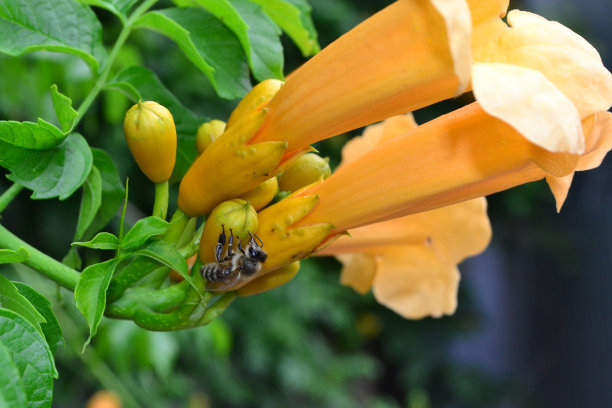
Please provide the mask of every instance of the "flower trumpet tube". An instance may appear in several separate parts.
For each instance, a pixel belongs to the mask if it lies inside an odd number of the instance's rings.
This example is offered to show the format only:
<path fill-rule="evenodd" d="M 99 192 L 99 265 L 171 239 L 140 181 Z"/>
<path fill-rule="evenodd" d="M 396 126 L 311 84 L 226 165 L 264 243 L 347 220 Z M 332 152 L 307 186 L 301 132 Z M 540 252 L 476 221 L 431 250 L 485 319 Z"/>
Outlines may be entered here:
<path fill-rule="evenodd" d="M 420 126 L 402 135 L 387 141 L 355 160 L 342 166 L 325 181 L 303 190 L 299 194 L 319 196 L 319 205 L 297 223 L 305 225 L 326 222 L 333 223 L 335 227 L 331 234 L 338 233 L 361 226 L 428 210 L 486 195 L 548 176 L 561 177 L 570 174 L 578 165 L 581 156 L 575 154 L 550 152 L 529 141 L 508 124 L 484 112 L 477 102 Z M 603 112 L 585 120 L 583 126 L 587 138 L 608 122 L 602 119 L 611 114 Z"/>
<path fill-rule="evenodd" d="M 422 1 L 400 0 L 371 17 L 331 44 L 289 76 L 285 84 L 268 105 L 272 112 L 270 119 L 257 140 L 285 140 L 289 142 L 288 151 L 298 149 L 318 141 L 383 119 L 399 113 L 407 112 L 456 95 L 461 81 L 463 89 L 468 82 L 470 67 L 470 13 L 465 1 Z M 447 25 L 463 27 L 463 34 L 447 31 Z M 452 49 L 456 49 L 460 62 L 454 64 Z M 436 6 L 450 12 L 440 14 Z M 492 14 L 499 16 L 500 10 L 491 9 Z"/>
<path fill-rule="evenodd" d="M 208 213 L 220 202 L 234 198 L 252 189 L 269 178 L 271 172 L 279 163 L 285 151 L 286 142 L 281 141 L 249 143 L 267 117 L 268 111 L 264 109 L 260 109 L 245 116 L 236 124 L 227 130 L 220 138 L 216 140 L 197 158 L 181 181 L 179 189 L 178 205 L 180 209 L 190 216 L 197 216 Z"/>

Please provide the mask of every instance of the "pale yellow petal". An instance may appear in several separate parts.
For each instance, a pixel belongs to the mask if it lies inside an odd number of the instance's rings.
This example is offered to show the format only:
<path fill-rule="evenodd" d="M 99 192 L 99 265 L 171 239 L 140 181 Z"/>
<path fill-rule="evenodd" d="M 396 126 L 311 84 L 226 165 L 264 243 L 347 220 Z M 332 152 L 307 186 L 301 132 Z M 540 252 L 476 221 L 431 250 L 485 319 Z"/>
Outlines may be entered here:
<path fill-rule="evenodd" d="M 375 275 L 376 265 L 375 257 L 376 256 L 364 253 L 356 253 L 352 254 L 340 254 L 335 257 L 342 263 L 342 268 L 340 281 L 344 285 L 352 287 L 356 291 L 362 294 L 367 293 L 370 289 Z"/>
<path fill-rule="evenodd" d="M 423 247 L 396 248 L 377 259 L 377 271 L 372 285 L 374 295 L 378 302 L 406 318 L 417 319 L 429 316 L 436 317 L 453 313 L 456 309 L 458 284 L 460 277 L 459 272 L 454 264 L 442 262 L 431 249 Z"/>
<path fill-rule="evenodd" d="M 417 125 L 412 114 L 407 112 L 407 114 L 394 116 L 378 124 L 368 126 L 364 131 L 363 135 L 355 137 L 345 144 L 342 150 L 342 160 L 341 165 L 346 164 L 356 159 L 385 141 L 401 134 L 416 127 Z"/>
<path fill-rule="evenodd" d="M 538 71 L 514 65 L 495 63 L 475 63 L 473 69 L 473 90 L 476 98 L 484 110 L 490 115 L 498 118 L 509 124 L 531 142 L 552 152 L 582 153 L 584 149 L 584 139 L 580 118 L 575 106 L 557 87 Z"/>
<path fill-rule="evenodd" d="M 440 14 L 444 20 L 451 54 L 453 59 L 455 74 L 459 80 L 457 95 L 465 92 L 469 84 L 472 60 L 471 43 L 472 24 L 470 11 L 465 0 L 431 0 L 432 4 Z"/>
<path fill-rule="evenodd" d="M 508 13 L 508 24 L 512 27 L 507 27 L 500 21 L 491 21 L 486 24 L 475 26 L 473 37 L 474 60 L 478 62 L 495 62 L 513 64 L 536 70 L 542 73 L 567 97 L 574 103 L 582 119 L 595 112 L 609 109 L 612 103 L 612 75 L 604 66 L 598 53 L 587 41 L 563 25 L 528 12 L 514 10 Z"/>

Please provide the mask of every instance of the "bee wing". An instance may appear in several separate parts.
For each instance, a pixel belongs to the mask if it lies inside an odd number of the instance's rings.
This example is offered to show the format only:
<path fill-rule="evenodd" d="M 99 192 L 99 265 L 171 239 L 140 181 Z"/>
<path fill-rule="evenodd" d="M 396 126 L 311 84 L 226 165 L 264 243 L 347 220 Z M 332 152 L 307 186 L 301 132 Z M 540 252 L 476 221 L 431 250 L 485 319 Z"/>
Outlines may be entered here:
<path fill-rule="evenodd" d="M 228 289 L 232 287 L 243 280 L 244 278 L 240 272 L 239 267 L 229 273 L 226 278 L 221 281 L 214 282 L 210 282 L 210 281 L 206 283 L 206 290 L 211 291 L 223 291 Z"/>

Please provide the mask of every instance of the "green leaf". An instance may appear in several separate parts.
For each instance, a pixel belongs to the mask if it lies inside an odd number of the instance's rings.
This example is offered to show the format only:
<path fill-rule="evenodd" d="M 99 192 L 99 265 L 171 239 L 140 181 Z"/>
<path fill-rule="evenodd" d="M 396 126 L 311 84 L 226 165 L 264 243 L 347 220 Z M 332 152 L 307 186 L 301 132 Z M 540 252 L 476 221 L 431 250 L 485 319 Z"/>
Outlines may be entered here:
<path fill-rule="evenodd" d="M 12 282 L 0 275 L 0 308 L 11 310 L 26 319 L 42 335 L 43 333 L 40 324 L 45 322 L 46 320 L 26 298 L 20 294 Z"/>
<path fill-rule="evenodd" d="M 0 367 L 3 367 L 0 371 L 0 406 L 4 408 L 21 408 L 27 406 L 27 400 L 23 384 L 17 367 L 13 361 L 10 350 L 0 342 Z"/>
<path fill-rule="evenodd" d="M 46 150 L 55 147 L 64 140 L 64 134 L 55 126 L 39 118 L 37 123 L 30 122 L 0 121 L 0 142 L 4 142 L 15 147 L 36 150 Z"/>
<path fill-rule="evenodd" d="M 52 1 L 42 0 L 0 0 L 0 51 L 16 57 L 29 52 L 44 50 L 76 54 L 88 63 L 93 71 L 97 71 L 106 58 L 106 52 L 102 43 L 102 27 L 92 10 L 87 6 L 72 0 L 56 0 Z"/>
<path fill-rule="evenodd" d="M 101 178 L 101 204 L 89 226 L 82 234 L 81 238 L 89 238 L 106 226 L 117 212 L 122 203 L 125 192 L 124 186 L 119 176 L 119 173 L 111 157 L 105 151 L 94 148 L 92 150 L 94 165 L 98 170 Z"/>
<path fill-rule="evenodd" d="M 151 258 L 176 271 L 186 280 L 191 283 L 192 279 L 189 273 L 189 269 L 185 260 L 183 257 L 174 246 L 162 240 L 154 240 L 145 247 L 135 252 L 134 255 L 142 255 Z"/>
<path fill-rule="evenodd" d="M 175 41 L 188 59 L 206 75 L 218 94 L 223 98 L 232 99 L 244 96 L 250 89 L 248 66 L 246 56 L 239 41 L 233 33 L 212 14 L 200 8 L 172 8 L 148 12 L 136 21 L 136 27 L 144 27 L 161 33 Z"/>
<path fill-rule="evenodd" d="M 29 254 L 25 247 L 21 247 L 16 250 L 0 249 L 0 264 L 7 263 L 18 263 L 23 262 L 29 259 Z"/>
<path fill-rule="evenodd" d="M 46 321 L 40 325 L 43 333 L 52 353 L 55 354 L 58 346 L 63 344 L 63 336 L 61 328 L 53 312 L 51 302 L 45 297 L 30 287 L 20 282 L 12 282 L 19 292 L 19 293 L 25 297 L 37 310 L 45 319 Z"/>
<path fill-rule="evenodd" d="M 83 349 L 88 345 L 92 337 L 96 334 L 98 326 L 103 315 L 106 305 L 106 292 L 117 264 L 115 258 L 107 261 L 89 266 L 82 272 L 80 280 L 75 289 L 75 299 L 77 307 L 85 317 L 90 330 L 90 334 L 84 345 Z"/>
<path fill-rule="evenodd" d="M 251 45 L 248 33 L 249 26 L 240 14 L 228 0 L 172 0 L 178 7 L 202 7 L 211 13 L 236 35 L 247 57 L 250 58 L 251 52 Z"/>
<path fill-rule="evenodd" d="M 101 205 L 102 199 L 102 179 L 99 171 L 95 165 L 91 169 L 89 176 L 83 185 L 83 190 L 76 231 L 74 238 L 76 240 L 80 239 L 93 221 Z"/>
<path fill-rule="evenodd" d="M 11 171 L 9 179 L 22 185 L 33 191 L 32 199 L 45 199 L 57 197 L 62 200 L 68 197 L 83 184 L 91 169 L 92 163 L 92 153 L 85 139 L 79 133 L 72 133 L 60 144 L 53 148 L 45 150 L 30 150 L 14 146 L 0 140 L 0 165 Z"/>
<path fill-rule="evenodd" d="M 130 99 L 134 102 L 136 102 L 141 99 L 146 100 L 146 99 L 142 97 L 138 90 L 131 84 L 127 82 L 117 82 L 113 81 L 108 83 L 104 87 L 104 89 L 109 90 L 115 90 L 120 92 Z"/>
<path fill-rule="evenodd" d="M 94 6 L 100 7 L 105 9 L 109 11 L 117 16 L 123 21 L 127 18 L 127 14 L 129 10 L 138 0 L 79 0 L 82 2 Z"/>
<path fill-rule="evenodd" d="M 96 235 L 92 240 L 84 242 L 73 242 L 72 245 L 76 245 L 96 249 L 116 250 L 119 246 L 119 238 L 112 234 L 107 232 L 101 232 Z"/>
<path fill-rule="evenodd" d="M 53 377 L 56 372 L 51 351 L 43 338 L 29 322 L 14 312 L 6 309 L 0 309 L 0 343 L 9 350 L 13 364 L 17 368 L 28 403 L 27 407 L 45 408 L 51 406 L 53 387 Z"/>
<path fill-rule="evenodd" d="M 145 243 L 150 238 L 164 234 L 168 229 L 170 225 L 169 223 L 156 216 L 150 216 L 145 218 L 138 220 L 134 226 L 126 233 L 121 242 L 121 249 L 127 250 L 135 248 Z"/>
<path fill-rule="evenodd" d="M 249 58 L 254 77 L 260 81 L 270 78 L 283 79 L 283 48 L 279 37 L 282 32 L 278 27 L 263 10 L 261 7 L 246 0 L 231 0 L 232 4 L 244 19 L 249 26 L 248 31 L 251 46 L 250 50 L 246 50 L 249 54 Z"/>
<path fill-rule="evenodd" d="M 51 91 L 52 101 L 55 112 L 63 132 L 68 132 L 72 127 L 76 118 L 78 115 L 77 111 L 73 109 L 72 104 L 72 100 L 68 97 L 60 93 L 56 84 L 51 85 Z"/>
<path fill-rule="evenodd" d="M 304 56 L 310 56 L 316 54 L 320 49 L 317 39 L 317 34 L 310 16 L 311 8 L 309 4 L 304 0 L 249 0 L 252 2 L 260 5 L 264 10 L 274 21 L 293 41 L 298 47 Z"/>
<path fill-rule="evenodd" d="M 118 83 L 124 83 L 132 85 L 142 97 L 143 100 L 154 100 L 164 106 L 172 113 L 176 127 L 178 140 L 177 153 L 177 159 L 171 180 L 180 180 L 183 176 L 197 155 L 195 140 L 195 136 L 198 128 L 202 123 L 209 120 L 210 118 L 200 117 L 184 106 L 160 81 L 154 73 L 143 67 L 136 66 L 123 69 L 107 86 L 111 87 Z"/>

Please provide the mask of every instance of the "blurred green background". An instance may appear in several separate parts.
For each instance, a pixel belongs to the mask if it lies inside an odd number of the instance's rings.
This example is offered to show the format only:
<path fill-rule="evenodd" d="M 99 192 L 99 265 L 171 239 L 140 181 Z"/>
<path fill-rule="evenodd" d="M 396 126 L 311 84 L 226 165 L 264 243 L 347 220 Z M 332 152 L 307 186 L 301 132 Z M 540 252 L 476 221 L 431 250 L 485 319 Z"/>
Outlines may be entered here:
<path fill-rule="evenodd" d="M 175 333 L 155 333 L 142 330 L 130 322 L 104 320 L 90 348 L 83 355 L 79 352 L 87 331 L 84 320 L 74 308 L 72 296 L 24 267 L 4 267 L 2 273 L 27 282 L 52 299 L 67 341 L 56 357 L 60 378 L 55 382 L 55 407 L 82 406 L 99 389 L 112 389 L 122 397 L 125 406 L 160 407 L 411 407 L 612 407 L 611 299 L 612 267 L 611 165 L 610 160 L 595 171 L 578 174 L 561 215 L 555 214 L 553 198 L 542 181 L 494 195 L 489 199 L 494 238 L 489 250 L 461 265 L 462 280 L 458 310 L 453 317 L 407 321 L 378 305 L 371 295 L 362 296 L 339 284 L 339 262 L 325 258 L 307 260 L 296 278 L 284 287 L 254 297 L 238 299 L 219 319 L 206 327 Z M 53 82 L 75 101 L 81 101 L 92 84 L 87 67 L 73 56 L 36 52 L 20 59 L 0 55 L 0 119 L 23 120 L 54 117 L 48 89 Z M 237 102 L 218 100 L 203 74 L 187 62 L 178 48 L 160 35 L 136 31 L 121 54 L 116 69 L 139 63 L 153 70 L 182 103 L 206 117 L 224 119 Z M 130 175 L 130 205 L 127 216 L 135 219 L 150 211 L 154 192 L 127 152 L 120 123 L 130 103 L 122 95 L 112 92 L 103 94 L 84 119 L 81 130 L 91 145 L 104 148 L 112 155 L 123 177 Z M 78 194 L 65 201 L 32 202 L 24 191 L 3 214 L 3 224 L 31 244 L 59 259 L 67 252 L 73 234 L 80 198 Z M 612 5 L 606 0 L 585 1 L 512 1 L 510 7 L 533 11 L 558 20 L 584 36 L 599 50 L 607 67 L 612 67 Z M 322 47 L 391 1 L 310 0 Z M 419 123 L 470 101 L 469 95 L 415 113 Z M 336 166 L 341 146 L 351 135 L 343 135 L 316 145 Z M 95 9 L 105 28 L 105 43 L 110 45 L 120 29 L 112 14 Z M 290 41 L 284 41 L 286 73 L 303 63 L 300 53 Z M 9 187 L 8 181 L 0 178 L 0 192 Z M 97 256 L 94 252 L 84 252 L 85 258 Z M 116 218 L 108 229 L 118 227 Z"/>

